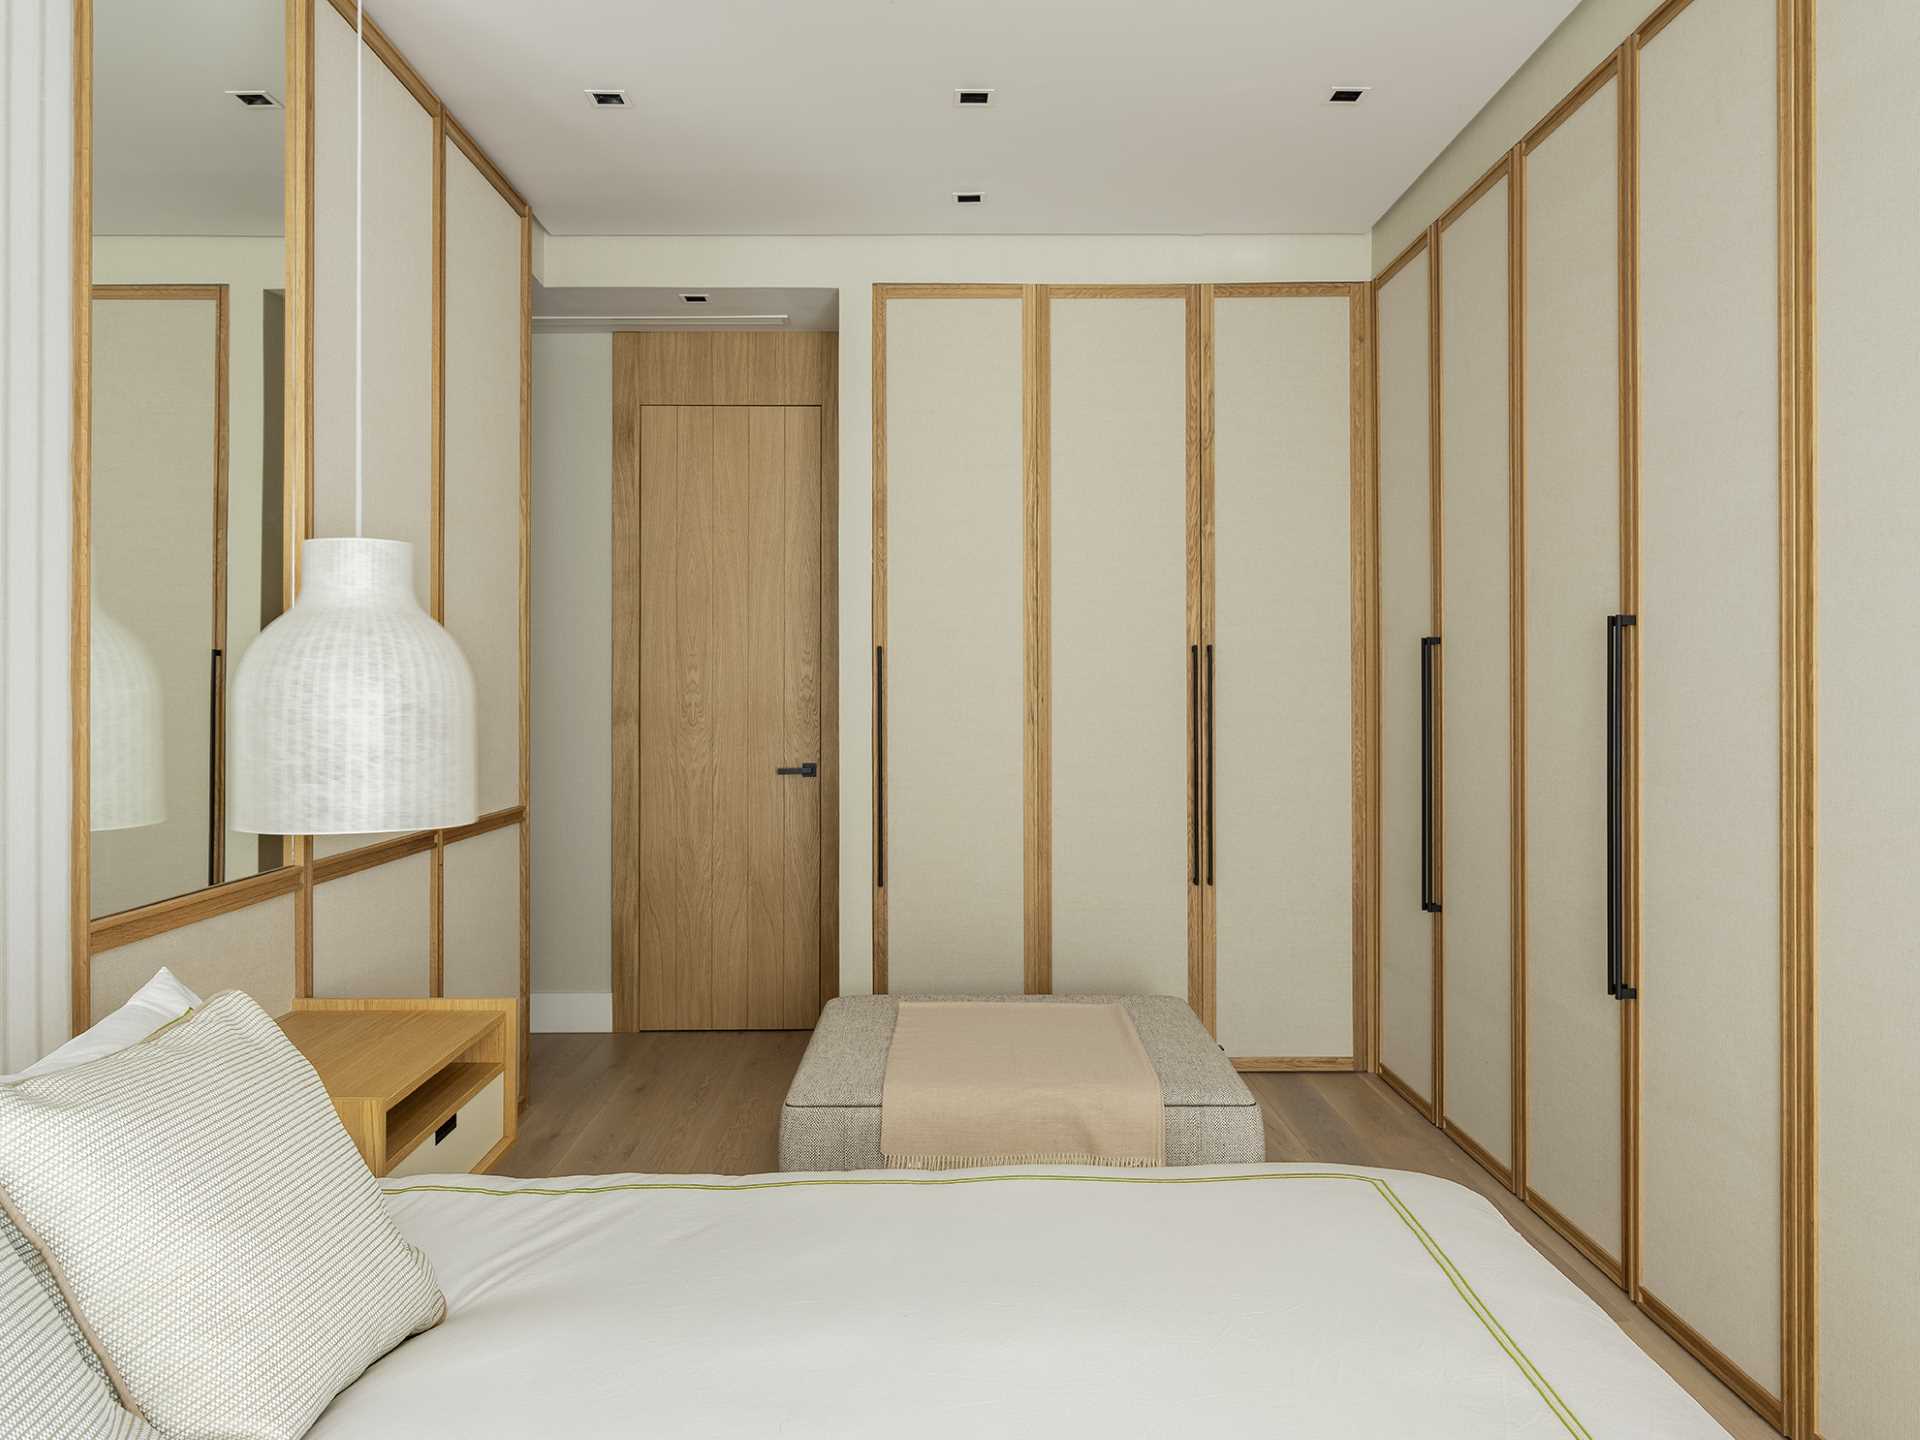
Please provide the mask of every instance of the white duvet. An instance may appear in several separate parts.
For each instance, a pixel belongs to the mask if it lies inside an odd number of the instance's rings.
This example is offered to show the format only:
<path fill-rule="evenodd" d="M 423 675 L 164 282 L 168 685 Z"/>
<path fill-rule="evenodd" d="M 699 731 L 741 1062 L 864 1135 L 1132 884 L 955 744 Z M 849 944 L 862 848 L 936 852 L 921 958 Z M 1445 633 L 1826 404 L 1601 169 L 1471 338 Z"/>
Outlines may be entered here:
<path fill-rule="evenodd" d="M 316 1438 L 621 1437 L 1296 1436 L 1499 1440 L 1503 1437 L 1725 1437 L 1718 1424 L 1476 1193 L 1434 1177 L 1386 1170 L 1267 1165 L 1150 1172 L 1020 1170 L 739 1177 L 623 1176 L 530 1181 L 484 1177 L 416 1177 L 387 1189 L 400 1228 L 429 1255 L 451 1306 L 445 1324 L 402 1345 L 335 1401 L 312 1433 Z"/>

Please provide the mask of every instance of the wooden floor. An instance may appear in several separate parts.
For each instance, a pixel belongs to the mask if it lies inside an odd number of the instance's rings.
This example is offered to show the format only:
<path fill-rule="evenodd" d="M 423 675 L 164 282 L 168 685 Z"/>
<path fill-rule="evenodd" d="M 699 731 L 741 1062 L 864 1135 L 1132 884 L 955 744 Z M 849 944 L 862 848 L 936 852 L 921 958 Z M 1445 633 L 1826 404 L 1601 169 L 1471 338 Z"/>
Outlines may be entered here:
<path fill-rule="evenodd" d="M 745 1174 L 775 1171 L 780 1104 L 809 1037 L 808 1031 L 533 1036 L 530 1104 L 522 1117 L 519 1141 L 493 1168 L 495 1173 L 537 1177 L 628 1172 Z M 1359 1164 L 1430 1173 L 1467 1185 L 1489 1198 L 1522 1235 L 1597 1301 L 1636 1342 L 1682 1384 L 1738 1440 L 1764 1440 L 1776 1433 L 1627 1301 L 1624 1295 L 1466 1155 L 1375 1077 L 1355 1074 L 1250 1074 L 1243 1076 L 1263 1106 L 1268 1160 Z"/>

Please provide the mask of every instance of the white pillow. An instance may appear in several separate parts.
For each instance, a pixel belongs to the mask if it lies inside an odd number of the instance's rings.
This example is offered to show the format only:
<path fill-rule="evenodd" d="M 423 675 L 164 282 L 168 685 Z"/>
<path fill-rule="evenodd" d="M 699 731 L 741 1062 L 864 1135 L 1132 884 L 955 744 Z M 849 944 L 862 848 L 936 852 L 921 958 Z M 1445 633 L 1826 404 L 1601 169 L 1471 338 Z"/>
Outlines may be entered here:
<path fill-rule="evenodd" d="M 167 1440 L 296 1440 L 333 1398 L 385 1352 L 444 1317 L 445 1303 L 424 1255 L 405 1241 L 312 1067 L 273 1021 L 244 993 L 225 992 L 144 1042 L 88 1064 L 0 1086 L 0 1189 L 19 1228 L 47 1257 L 133 1404 Z"/>
<path fill-rule="evenodd" d="M 31 1076 L 45 1075 L 109 1055 L 139 1042 L 204 1002 L 198 996 L 163 967 L 124 1005 L 16 1076 L 0 1076 L 0 1085 Z"/>
<path fill-rule="evenodd" d="M 71 1440 L 75 1437 L 109 1437 L 113 1440 L 159 1440 L 155 1431 L 122 1407 L 104 1372 L 94 1369 L 70 1340 L 68 1313 L 49 1294 L 26 1260 L 11 1248 L 0 1245 L 0 1333 L 6 1337 L 6 1363 L 0 1366 L 0 1434 L 15 1440 Z"/>

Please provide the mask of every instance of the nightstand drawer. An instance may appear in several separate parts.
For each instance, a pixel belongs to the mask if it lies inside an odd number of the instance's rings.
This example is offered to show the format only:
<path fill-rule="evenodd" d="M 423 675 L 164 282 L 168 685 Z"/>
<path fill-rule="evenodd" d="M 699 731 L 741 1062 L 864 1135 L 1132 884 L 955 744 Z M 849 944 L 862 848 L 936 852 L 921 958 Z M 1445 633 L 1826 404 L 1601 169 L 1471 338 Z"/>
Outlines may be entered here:
<path fill-rule="evenodd" d="M 387 1178 L 433 1173 L 471 1173 L 503 1138 L 504 1076 L 499 1074 L 453 1115 L 450 1129 L 443 1125 L 437 1133 L 444 1138 L 427 1137 L 388 1171 Z"/>

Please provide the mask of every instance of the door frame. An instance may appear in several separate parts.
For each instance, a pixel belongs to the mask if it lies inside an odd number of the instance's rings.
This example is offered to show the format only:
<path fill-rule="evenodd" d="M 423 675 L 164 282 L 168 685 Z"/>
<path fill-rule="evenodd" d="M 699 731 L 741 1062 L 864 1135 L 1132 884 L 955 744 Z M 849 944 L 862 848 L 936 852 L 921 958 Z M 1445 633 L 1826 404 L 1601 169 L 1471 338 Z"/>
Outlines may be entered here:
<path fill-rule="evenodd" d="M 610 966 L 614 1032 L 639 1030 L 639 978 L 646 959 L 641 945 L 639 861 L 640 773 L 640 410 L 648 405 L 816 407 L 821 411 L 819 754 L 819 996 L 822 1005 L 839 995 L 839 944 L 838 383 L 838 336 L 834 333 L 726 331 L 698 333 L 629 331 L 613 334 L 612 579 L 612 913 Z"/>

